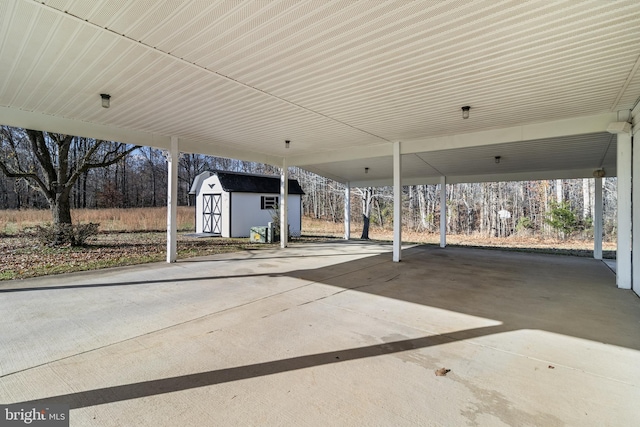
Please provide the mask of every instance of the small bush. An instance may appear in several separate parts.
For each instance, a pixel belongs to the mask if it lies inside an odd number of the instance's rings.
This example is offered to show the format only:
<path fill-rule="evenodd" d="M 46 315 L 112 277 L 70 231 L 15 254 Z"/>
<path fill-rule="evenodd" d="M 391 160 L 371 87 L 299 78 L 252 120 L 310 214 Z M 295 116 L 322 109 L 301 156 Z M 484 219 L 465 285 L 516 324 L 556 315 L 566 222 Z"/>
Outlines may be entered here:
<path fill-rule="evenodd" d="M 73 226 L 73 231 L 74 245 L 78 246 L 82 246 L 86 243 L 87 239 L 98 234 L 100 223 L 88 223 L 86 224 L 80 224 Z"/>
<path fill-rule="evenodd" d="M 550 211 L 546 213 L 545 219 L 545 223 L 549 224 L 552 228 L 558 232 L 563 240 L 574 232 L 580 229 L 581 225 L 576 214 L 571 208 L 568 202 L 552 202 Z"/>
<path fill-rule="evenodd" d="M 534 230 L 534 224 L 529 217 L 520 217 L 517 222 L 516 227 L 516 232 L 520 234 L 530 234 L 532 233 L 530 232 Z"/>
<path fill-rule="evenodd" d="M 89 237 L 93 236 L 98 234 L 99 227 L 99 223 L 75 224 L 53 224 L 39 225 L 35 227 L 35 236 L 41 244 L 51 246 L 69 245 L 74 246 L 83 246 Z"/>

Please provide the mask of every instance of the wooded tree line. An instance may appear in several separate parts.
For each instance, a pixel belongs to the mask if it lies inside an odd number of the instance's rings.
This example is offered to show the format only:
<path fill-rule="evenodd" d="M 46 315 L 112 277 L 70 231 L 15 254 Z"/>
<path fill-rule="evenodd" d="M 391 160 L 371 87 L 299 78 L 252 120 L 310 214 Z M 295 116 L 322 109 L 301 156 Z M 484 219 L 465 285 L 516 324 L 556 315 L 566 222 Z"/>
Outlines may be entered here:
<path fill-rule="evenodd" d="M 501 237 L 513 235 L 558 235 L 558 230 L 549 224 L 550 214 L 561 207 L 575 216 L 575 230 L 585 237 L 590 237 L 594 212 L 594 179 L 575 179 L 567 180 L 460 184 L 447 185 L 447 210 L 446 227 L 448 233 L 462 233 Z M 120 208 L 165 206 L 167 199 L 167 163 L 162 151 L 154 148 L 129 146 L 103 141 L 96 146 L 97 141 L 87 138 L 73 137 L 68 140 L 68 170 L 78 172 L 78 177 L 69 188 L 71 208 Z M 344 221 L 344 185 L 295 167 L 290 170 L 291 178 L 298 179 L 306 194 L 303 198 L 303 215 L 336 222 Z M 194 201 L 188 193 L 195 176 L 208 170 L 222 170 L 263 174 L 279 174 L 279 168 L 275 166 L 195 154 L 182 154 L 179 161 L 179 176 L 178 199 L 180 205 L 192 205 Z M 416 185 L 403 187 L 403 226 L 415 231 L 438 232 L 440 218 L 440 185 Z M 352 188 L 351 214 L 354 224 L 368 219 L 373 227 L 391 227 L 393 220 L 393 193 L 391 187 L 376 188 Z M 10 177 L 0 173 L 0 209 L 50 208 L 49 201 L 33 182 L 21 177 Z M 25 130 L 2 126 L 0 134 L 2 142 L 0 155 L 5 163 L 19 164 L 24 171 L 35 173 L 38 168 L 33 147 Z M 605 238 L 615 238 L 616 206 L 616 178 L 605 178 L 603 182 L 604 218 Z M 105 163 L 104 167 L 81 167 L 86 156 L 92 149 L 92 157 Z M 56 145 L 56 138 L 55 134 L 48 143 Z M 54 157 L 52 163 L 60 160 Z"/>
<path fill-rule="evenodd" d="M 446 202 L 447 206 L 446 229 L 449 234 L 477 234 L 489 237 L 527 236 L 564 237 L 556 222 L 571 223 L 574 236 L 588 238 L 593 237 L 593 220 L 595 213 L 595 179 L 583 179 L 449 184 L 446 188 Z M 415 231 L 438 232 L 440 225 L 440 185 L 417 185 L 403 187 L 403 227 Z M 344 187 L 340 184 L 318 176 L 308 177 L 301 171 L 302 188 L 309 192 L 305 197 L 304 211 L 306 215 L 343 222 Z M 369 220 L 373 227 L 391 227 L 393 223 L 393 187 L 352 189 L 351 211 L 352 221 L 359 222 Z M 605 239 L 615 239 L 616 227 L 616 178 L 603 178 L 603 218 Z"/>

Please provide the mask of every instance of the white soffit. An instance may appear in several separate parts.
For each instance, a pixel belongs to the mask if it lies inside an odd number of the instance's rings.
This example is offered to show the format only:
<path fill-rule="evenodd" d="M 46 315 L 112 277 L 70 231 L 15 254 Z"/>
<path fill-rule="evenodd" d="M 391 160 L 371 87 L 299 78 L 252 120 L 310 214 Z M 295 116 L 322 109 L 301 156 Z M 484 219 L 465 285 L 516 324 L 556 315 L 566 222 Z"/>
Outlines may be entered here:
<path fill-rule="evenodd" d="M 608 176 L 615 176 L 616 166 L 616 136 L 606 132 L 593 134 L 525 141 L 403 154 L 402 159 L 403 181 L 417 184 L 438 183 L 440 176 L 447 176 L 448 182 L 466 182 L 486 180 L 501 181 L 515 179 L 525 179 L 526 173 L 541 179 L 576 177 L 591 177 L 594 170 L 603 168 L 608 172 Z M 365 185 L 391 185 L 392 163 L 392 155 L 372 158 L 311 165 L 305 168 L 342 182 L 351 182 L 354 186 Z M 501 157 L 496 164 L 496 156 Z M 482 174 L 487 176 L 481 179 Z"/>
<path fill-rule="evenodd" d="M 633 108 L 640 96 L 640 3 L 636 1 L 414 1 L 241 1 L 47 0 L 0 0 L 0 124 L 32 123 L 47 131 L 54 121 L 58 131 L 82 129 L 85 135 L 122 135 L 130 144 L 152 141 L 161 147 L 171 135 L 181 139 L 181 150 L 276 163 L 287 157 L 289 165 L 299 163 L 309 169 L 324 170 L 331 161 L 342 161 L 342 170 L 361 167 L 361 157 L 387 156 L 393 141 L 404 141 L 417 156 L 424 141 L 432 141 L 429 151 L 459 147 L 447 144 L 451 135 L 474 135 L 566 120 L 597 117 Z M 111 94 L 112 108 L 100 108 L 99 93 Z M 460 106 L 471 105 L 471 118 L 462 121 Z M 410 164 L 403 169 L 405 176 L 418 167 Z M 285 150 L 284 139 L 292 140 L 291 147 Z M 554 158 L 552 146 L 545 153 Z"/>

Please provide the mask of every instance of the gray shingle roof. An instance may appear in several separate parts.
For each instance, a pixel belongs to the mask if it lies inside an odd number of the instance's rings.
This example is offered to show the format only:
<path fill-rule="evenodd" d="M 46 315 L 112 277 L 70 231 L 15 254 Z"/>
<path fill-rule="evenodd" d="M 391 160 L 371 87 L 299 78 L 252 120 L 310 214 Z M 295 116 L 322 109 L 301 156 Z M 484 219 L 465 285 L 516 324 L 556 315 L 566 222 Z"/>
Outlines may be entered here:
<path fill-rule="evenodd" d="M 205 172 L 197 176 L 188 194 L 197 194 L 199 188 L 204 180 L 214 174 L 218 176 L 224 191 L 229 192 L 240 192 L 270 194 L 280 194 L 280 176 L 273 176 L 257 175 L 235 172 L 217 171 Z M 289 186 L 288 193 L 294 195 L 298 194 L 301 195 L 305 194 L 297 180 L 293 179 L 289 179 Z"/>

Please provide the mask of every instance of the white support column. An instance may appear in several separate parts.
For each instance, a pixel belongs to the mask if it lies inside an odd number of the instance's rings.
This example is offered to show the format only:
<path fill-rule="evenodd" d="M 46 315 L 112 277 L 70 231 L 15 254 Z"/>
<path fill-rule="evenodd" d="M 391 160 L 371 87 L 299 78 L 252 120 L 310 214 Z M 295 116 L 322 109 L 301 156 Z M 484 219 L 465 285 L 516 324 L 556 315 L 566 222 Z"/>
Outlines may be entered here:
<path fill-rule="evenodd" d="M 632 153 L 631 134 L 628 132 L 619 132 L 617 136 L 617 228 L 616 280 L 618 288 L 627 289 L 631 289 L 632 268 L 631 249 L 632 217 Z"/>
<path fill-rule="evenodd" d="M 393 250 L 393 262 L 401 262 L 402 231 L 402 185 L 401 178 L 402 174 L 401 167 L 401 142 L 397 141 L 393 143 L 393 182 L 394 204 L 394 227 Z"/>
<path fill-rule="evenodd" d="M 344 214 L 344 220 L 345 232 L 344 236 L 345 240 L 350 240 L 350 221 L 351 217 L 350 212 L 350 184 L 348 181 L 345 186 L 345 191 Z"/>
<path fill-rule="evenodd" d="M 285 159 L 283 159 L 283 165 L 281 171 L 280 200 L 280 234 L 281 248 L 286 248 L 288 244 L 288 203 L 288 167 Z"/>
<path fill-rule="evenodd" d="M 168 173 L 167 214 L 167 262 L 170 263 L 176 262 L 177 256 L 177 198 L 178 176 L 179 150 L 177 137 L 171 137 L 171 145 L 170 149 L 167 153 Z"/>
<path fill-rule="evenodd" d="M 637 295 L 640 296 L 640 184 L 637 180 L 635 185 L 633 185 L 632 204 L 633 202 L 632 223 L 632 288 Z M 633 152 L 632 169 L 632 177 L 635 176 L 636 172 L 640 175 L 640 144 L 636 144 L 635 137 L 631 143 L 635 146 L 631 148 Z M 633 129 L 629 135 L 629 138 L 633 134 Z"/>
<path fill-rule="evenodd" d="M 446 176 L 441 176 L 440 181 L 440 243 L 440 247 L 442 248 L 446 247 L 446 216 L 447 212 L 446 205 Z"/>
<path fill-rule="evenodd" d="M 595 178 L 595 195 L 594 218 L 594 258 L 598 260 L 602 260 L 602 249 L 603 227 L 603 185 L 602 178 Z"/>

